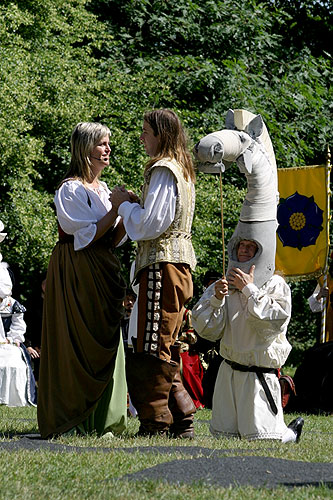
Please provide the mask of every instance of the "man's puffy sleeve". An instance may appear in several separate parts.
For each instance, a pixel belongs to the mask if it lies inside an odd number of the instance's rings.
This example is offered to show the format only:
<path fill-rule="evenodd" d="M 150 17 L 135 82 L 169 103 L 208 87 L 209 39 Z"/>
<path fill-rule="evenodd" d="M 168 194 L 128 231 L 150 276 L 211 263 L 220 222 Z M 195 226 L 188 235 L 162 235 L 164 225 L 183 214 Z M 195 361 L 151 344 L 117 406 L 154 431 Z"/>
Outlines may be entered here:
<path fill-rule="evenodd" d="M 118 212 L 123 218 L 125 228 L 128 235 L 131 240 L 135 241 L 156 239 L 167 230 L 173 221 L 175 216 L 177 193 L 177 189 L 175 177 L 169 169 L 161 167 L 156 167 L 153 171 L 150 182 L 148 194 L 143 207 L 136 203 L 125 202 L 120 205 Z"/>
<path fill-rule="evenodd" d="M 248 300 L 248 309 L 249 313 L 259 319 L 274 321 L 275 320 L 280 320 L 284 321 L 291 317 L 291 293 L 290 288 L 283 278 L 275 274 L 263 287 L 259 289 L 252 283 L 249 284 L 241 290 Z"/>
<path fill-rule="evenodd" d="M 291 314 L 291 294 L 290 287 L 282 277 L 278 275 L 274 275 L 262 288 L 258 289 L 257 286 L 251 283 L 244 287 L 242 292 L 247 298 L 247 303 L 248 321 L 257 322 L 259 321 L 256 333 L 266 338 L 273 338 L 278 336 L 281 332 L 285 331 L 290 320 Z"/>

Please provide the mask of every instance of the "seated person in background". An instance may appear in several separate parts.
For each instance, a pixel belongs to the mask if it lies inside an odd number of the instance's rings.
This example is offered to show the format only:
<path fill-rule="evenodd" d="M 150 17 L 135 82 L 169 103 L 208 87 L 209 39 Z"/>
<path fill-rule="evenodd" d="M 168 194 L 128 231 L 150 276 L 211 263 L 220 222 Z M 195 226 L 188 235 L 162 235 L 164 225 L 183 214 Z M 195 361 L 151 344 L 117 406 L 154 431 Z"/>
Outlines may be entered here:
<path fill-rule="evenodd" d="M 24 345 L 26 326 L 24 319 L 25 308 L 10 296 L 1 296 L 1 289 L 0 291 L 0 313 L 1 317 L 0 328 L 0 404 L 11 406 L 27 406 L 31 405 L 35 406 L 37 402 L 36 386 L 30 363 L 30 358 Z"/>
<path fill-rule="evenodd" d="M 35 387 L 32 383 L 31 394 L 30 391 L 30 371 L 28 362 L 24 356 L 24 350 L 20 347 L 24 339 L 24 335 L 26 327 L 23 317 L 22 306 L 17 303 L 11 296 L 13 283 L 9 270 L 8 264 L 2 262 L 2 256 L 0 252 L 0 311 L 1 315 L 0 324 L 0 405 L 3 404 L 10 406 L 24 406 L 36 403 L 36 396 Z M 0 219 L 0 244 L 4 239 L 7 233 L 3 233 L 4 225 Z"/>
<path fill-rule="evenodd" d="M 25 345 L 31 358 L 35 378 L 37 383 L 39 376 L 39 370 L 41 350 L 41 341 L 42 319 L 43 308 L 46 280 L 46 272 L 39 277 L 39 280 L 27 302 L 27 311 L 25 315 L 25 319 L 27 327 Z"/>
<path fill-rule="evenodd" d="M 204 408 L 204 396 L 202 383 L 204 371 L 199 355 L 196 348 L 197 337 L 192 327 L 191 312 L 188 308 L 185 308 L 183 322 L 178 336 L 178 340 L 181 344 L 181 350 L 180 354 L 181 360 L 181 372 L 183 384 L 185 388 L 191 397 L 197 409 Z"/>
<path fill-rule="evenodd" d="M 132 289 L 127 289 L 125 298 L 123 304 L 125 310 L 123 318 L 121 320 L 121 330 L 124 344 L 125 354 L 126 355 L 129 349 L 132 350 L 131 343 L 130 339 L 128 338 L 129 332 L 129 323 L 131 314 L 137 297 L 135 293 Z M 129 346 L 129 340 L 130 342 L 130 347 Z"/>
<path fill-rule="evenodd" d="M 329 268 L 327 278 L 327 286 L 323 286 L 323 276 L 319 277 L 318 283 L 312 295 L 308 299 L 309 306 L 312 312 L 322 312 L 324 309 L 324 302 L 326 306 L 326 323 L 325 342 L 333 341 L 333 278 L 332 280 L 333 272 L 333 261 L 332 261 Z M 333 252 L 330 257 L 333 258 Z M 326 301 L 322 300 L 326 298 Z"/>
<path fill-rule="evenodd" d="M 212 401 L 216 379 L 220 365 L 223 359 L 219 352 L 219 341 L 212 342 L 203 338 L 196 332 L 197 336 L 197 340 L 196 347 L 197 351 L 201 353 L 201 361 L 204 369 L 204 373 L 202 383 L 204 395 L 205 408 L 212 409 Z M 222 273 L 214 270 L 208 270 L 204 275 L 202 283 L 204 291 L 213 283 L 222 278 Z"/>

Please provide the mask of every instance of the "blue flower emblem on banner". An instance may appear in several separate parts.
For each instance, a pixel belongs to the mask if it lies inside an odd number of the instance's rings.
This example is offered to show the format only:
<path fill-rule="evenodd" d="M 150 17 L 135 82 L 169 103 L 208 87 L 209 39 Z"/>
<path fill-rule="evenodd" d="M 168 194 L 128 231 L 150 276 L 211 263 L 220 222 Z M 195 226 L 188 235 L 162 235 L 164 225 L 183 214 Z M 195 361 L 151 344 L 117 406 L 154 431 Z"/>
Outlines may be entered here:
<path fill-rule="evenodd" d="M 280 203 L 277 210 L 277 216 L 278 226 L 277 233 L 279 238 L 284 246 L 289 246 L 300 250 L 304 247 L 315 245 L 318 237 L 323 228 L 323 212 L 315 202 L 313 196 L 309 197 L 299 194 L 297 191 L 286 199 L 280 199 Z"/>

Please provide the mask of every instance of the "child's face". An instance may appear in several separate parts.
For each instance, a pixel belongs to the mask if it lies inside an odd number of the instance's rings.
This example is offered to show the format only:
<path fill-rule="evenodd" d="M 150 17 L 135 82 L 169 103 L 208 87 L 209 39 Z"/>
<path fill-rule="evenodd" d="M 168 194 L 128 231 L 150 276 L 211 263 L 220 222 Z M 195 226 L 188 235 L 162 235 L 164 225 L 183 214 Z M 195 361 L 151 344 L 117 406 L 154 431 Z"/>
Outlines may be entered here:
<path fill-rule="evenodd" d="M 124 300 L 124 307 L 126 311 L 131 311 L 133 308 L 135 300 L 135 297 L 131 295 L 126 295 L 125 299 Z"/>

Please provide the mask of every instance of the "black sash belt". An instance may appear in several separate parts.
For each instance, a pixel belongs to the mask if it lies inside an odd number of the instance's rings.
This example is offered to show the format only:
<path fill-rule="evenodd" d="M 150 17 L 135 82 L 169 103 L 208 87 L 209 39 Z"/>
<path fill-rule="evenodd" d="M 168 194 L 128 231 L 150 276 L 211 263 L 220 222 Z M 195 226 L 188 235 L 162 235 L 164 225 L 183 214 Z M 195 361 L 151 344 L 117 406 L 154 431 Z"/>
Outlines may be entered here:
<path fill-rule="evenodd" d="M 235 370 L 246 372 L 255 372 L 259 379 L 261 383 L 273 413 L 276 415 L 278 412 L 276 405 L 263 374 L 266 373 L 273 373 L 278 376 L 278 370 L 271 368 L 266 368 L 255 366 L 248 366 L 242 365 L 232 361 L 225 359 L 224 361 L 228 364 Z"/>

